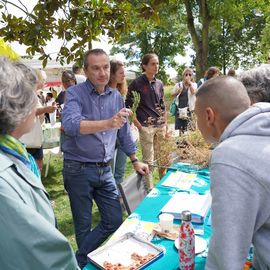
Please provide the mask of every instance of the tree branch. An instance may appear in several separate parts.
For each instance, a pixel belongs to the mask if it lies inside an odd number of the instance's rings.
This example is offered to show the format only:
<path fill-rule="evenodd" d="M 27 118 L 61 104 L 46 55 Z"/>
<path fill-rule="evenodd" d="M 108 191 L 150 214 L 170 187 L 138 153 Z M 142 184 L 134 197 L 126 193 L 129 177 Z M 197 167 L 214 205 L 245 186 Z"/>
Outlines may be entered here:
<path fill-rule="evenodd" d="M 189 0 L 184 0 L 184 2 L 187 14 L 187 25 L 192 38 L 193 43 L 196 50 L 197 51 L 199 47 L 199 43 L 200 41 L 197 33 L 195 28 L 194 21 L 194 17 L 193 17 L 191 1 Z"/>
<path fill-rule="evenodd" d="M 27 8 L 22 2 L 21 0 L 18 0 L 20 4 L 24 7 L 27 12 L 28 14 L 29 12 Z"/>
<path fill-rule="evenodd" d="M 25 9 L 25 10 L 21 7 L 17 5 L 16 4 L 6 0 L 1 0 L 0 2 L 4 4 L 6 6 L 8 4 L 9 4 L 17 8 L 23 12 L 28 16 L 30 15 L 27 9 L 21 2 L 22 1 L 19 1 Z"/>

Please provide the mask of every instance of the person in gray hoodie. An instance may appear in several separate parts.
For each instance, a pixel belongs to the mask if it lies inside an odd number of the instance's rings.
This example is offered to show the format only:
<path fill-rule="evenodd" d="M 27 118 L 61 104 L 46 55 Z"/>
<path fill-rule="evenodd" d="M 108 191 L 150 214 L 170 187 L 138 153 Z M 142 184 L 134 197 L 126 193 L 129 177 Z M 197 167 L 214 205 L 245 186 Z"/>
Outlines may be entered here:
<path fill-rule="evenodd" d="M 198 127 L 206 141 L 216 144 L 211 157 L 210 166 L 211 191 L 212 199 L 212 227 L 213 233 L 210 240 L 208 256 L 205 270 L 242 270 L 252 243 L 254 247 L 253 265 L 256 270 L 270 269 L 270 179 L 269 175 L 270 155 L 270 103 L 257 103 L 251 106 L 249 97 L 245 88 L 242 83 L 232 77 L 220 77 L 206 82 L 201 86 L 196 95 L 196 101 L 195 112 L 197 116 Z"/>

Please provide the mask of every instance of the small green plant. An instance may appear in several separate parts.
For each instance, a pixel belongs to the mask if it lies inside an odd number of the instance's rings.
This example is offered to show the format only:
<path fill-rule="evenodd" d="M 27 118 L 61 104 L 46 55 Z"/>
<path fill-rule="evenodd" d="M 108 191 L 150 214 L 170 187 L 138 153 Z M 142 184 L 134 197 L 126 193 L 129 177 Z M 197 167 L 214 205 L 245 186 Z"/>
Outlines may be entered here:
<path fill-rule="evenodd" d="M 133 99 L 133 104 L 131 108 L 132 114 L 132 116 L 130 118 L 130 124 L 133 123 L 136 117 L 136 112 L 138 107 L 140 103 L 140 94 L 136 91 L 132 91 Z"/>

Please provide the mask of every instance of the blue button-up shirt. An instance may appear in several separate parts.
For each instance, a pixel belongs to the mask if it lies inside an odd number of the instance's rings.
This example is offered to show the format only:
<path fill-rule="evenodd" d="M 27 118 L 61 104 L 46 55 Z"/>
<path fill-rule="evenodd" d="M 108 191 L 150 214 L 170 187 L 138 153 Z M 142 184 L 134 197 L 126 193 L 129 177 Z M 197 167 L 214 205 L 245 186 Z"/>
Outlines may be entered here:
<path fill-rule="evenodd" d="M 80 134 L 80 121 L 85 120 L 96 121 L 110 119 L 124 107 L 124 102 L 119 92 L 108 87 L 106 88 L 104 93 L 100 94 L 95 90 L 91 82 L 88 79 L 87 81 L 69 88 L 67 92 L 65 104 L 62 115 L 62 121 L 65 135 L 62 145 L 62 149 L 64 153 L 64 159 L 73 160 L 84 162 L 107 162 L 113 158 L 116 140 L 117 136 L 121 144 L 123 151 L 128 155 L 136 152 L 136 146 L 132 138 L 129 122 L 128 122 L 120 129 L 112 129 L 92 134 Z"/>

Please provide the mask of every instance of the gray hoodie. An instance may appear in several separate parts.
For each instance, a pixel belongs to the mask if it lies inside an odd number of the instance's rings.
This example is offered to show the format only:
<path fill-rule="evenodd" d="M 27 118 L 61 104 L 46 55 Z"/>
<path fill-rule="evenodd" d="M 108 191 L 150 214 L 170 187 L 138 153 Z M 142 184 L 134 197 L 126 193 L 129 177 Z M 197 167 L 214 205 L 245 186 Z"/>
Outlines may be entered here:
<path fill-rule="evenodd" d="M 257 103 L 241 114 L 236 117 L 226 128 L 221 136 L 219 145 L 215 149 L 212 155 L 210 169 L 212 204 L 212 222 L 213 234 L 210 241 L 209 251 L 207 260 L 206 269 L 225 270 L 241 270 L 246 260 L 251 243 L 254 245 L 255 251 L 253 265 L 257 270 L 265 270 L 270 269 L 270 103 Z"/>

